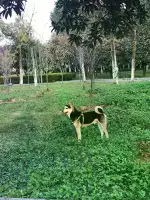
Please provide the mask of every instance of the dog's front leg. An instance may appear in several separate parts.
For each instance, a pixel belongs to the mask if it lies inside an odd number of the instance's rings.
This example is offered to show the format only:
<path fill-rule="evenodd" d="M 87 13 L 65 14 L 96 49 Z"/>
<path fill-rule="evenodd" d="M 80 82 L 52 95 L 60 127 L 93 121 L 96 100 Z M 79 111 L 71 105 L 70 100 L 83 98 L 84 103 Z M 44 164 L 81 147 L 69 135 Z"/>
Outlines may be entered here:
<path fill-rule="evenodd" d="M 81 129 L 82 128 L 78 127 L 76 129 L 78 141 L 82 140 L 81 139 Z"/>
<path fill-rule="evenodd" d="M 79 123 L 74 123 L 75 128 L 76 130 L 78 141 L 82 140 L 81 139 L 81 127 Z"/>

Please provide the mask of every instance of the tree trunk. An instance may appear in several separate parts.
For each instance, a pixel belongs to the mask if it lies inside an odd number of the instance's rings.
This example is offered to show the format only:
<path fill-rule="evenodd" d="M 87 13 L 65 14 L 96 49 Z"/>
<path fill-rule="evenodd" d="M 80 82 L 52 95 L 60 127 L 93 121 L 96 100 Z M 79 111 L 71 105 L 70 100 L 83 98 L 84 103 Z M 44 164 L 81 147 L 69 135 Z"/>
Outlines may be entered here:
<path fill-rule="evenodd" d="M 42 69 L 42 59 L 40 46 L 38 46 L 39 58 L 39 82 L 42 83 L 43 83 Z"/>
<path fill-rule="evenodd" d="M 28 85 L 30 82 L 30 78 L 29 69 L 27 73 L 28 73 Z"/>
<path fill-rule="evenodd" d="M 41 83 L 43 83 L 43 81 L 42 70 L 40 71 Z"/>
<path fill-rule="evenodd" d="M 46 68 L 46 79 L 47 87 L 47 91 L 49 91 L 49 87 L 48 82 L 49 84 L 49 78 L 48 74 L 49 70 L 48 59 L 48 51 L 46 47 L 45 51 L 46 49 L 45 54 L 45 59 L 44 60 L 46 61 L 44 61 Z"/>
<path fill-rule="evenodd" d="M 8 74 L 6 73 L 3 74 L 4 78 L 4 85 L 7 85 L 8 83 Z"/>
<path fill-rule="evenodd" d="M 115 39 L 114 36 L 111 42 L 111 49 L 112 63 L 112 71 L 113 79 L 116 83 L 117 85 L 118 83 L 118 70 L 119 72 L 117 62 L 116 52 Z"/>
<path fill-rule="evenodd" d="M 33 47 L 31 47 L 31 54 L 33 67 L 34 81 L 34 86 L 37 86 L 37 71 L 35 63 L 34 52 L 33 51 Z"/>
<path fill-rule="evenodd" d="M 27 53 L 26 55 L 26 59 L 27 71 L 28 83 L 28 85 L 30 81 L 29 80 L 30 77 L 28 76 L 30 75 L 29 68 L 30 70 L 29 57 Z"/>
<path fill-rule="evenodd" d="M 143 77 L 146 77 L 146 66 L 143 66 Z"/>
<path fill-rule="evenodd" d="M 103 70 L 103 66 L 101 64 L 101 72 L 99 73 L 103 74 L 104 73 Z"/>
<path fill-rule="evenodd" d="M 81 68 L 82 78 L 84 82 L 86 81 L 86 77 L 85 73 L 84 62 L 81 64 Z"/>
<path fill-rule="evenodd" d="M 71 73 L 72 72 L 71 67 L 69 64 L 69 72 Z"/>
<path fill-rule="evenodd" d="M 93 89 L 94 81 L 94 77 L 95 79 L 94 74 L 94 69 L 92 67 L 91 74 L 91 92 L 92 92 L 94 88 Z"/>
<path fill-rule="evenodd" d="M 19 64 L 20 78 L 20 85 L 23 85 L 23 73 L 22 62 L 22 58 L 21 45 L 19 45 Z"/>
<path fill-rule="evenodd" d="M 82 80 L 81 74 L 81 70 L 79 68 L 79 75 L 80 85 Z"/>
<path fill-rule="evenodd" d="M 37 79 L 37 85 L 40 81 L 39 72 L 38 59 L 35 51 L 34 52 L 35 64 L 36 68 L 35 66 L 36 69 Z"/>
<path fill-rule="evenodd" d="M 136 36 L 136 29 L 134 29 L 133 32 L 133 39 L 132 52 L 132 56 L 131 71 L 131 81 L 134 81 L 135 75 L 135 68 L 136 54 L 136 43 L 137 45 Z"/>
<path fill-rule="evenodd" d="M 76 66 L 74 69 L 75 74 L 77 71 Z"/>
<path fill-rule="evenodd" d="M 46 68 L 46 78 L 47 88 L 47 92 L 49 90 L 48 85 L 48 68 Z"/>
<path fill-rule="evenodd" d="M 61 68 L 61 72 L 62 82 L 63 84 L 64 79 L 63 74 L 63 70 Z"/>
<path fill-rule="evenodd" d="M 148 65 L 144 65 L 143 68 L 143 77 L 147 77 L 146 76 L 149 66 Z"/>
<path fill-rule="evenodd" d="M 86 80 L 85 70 L 84 65 L 84 53 L 82 48 L 80 46 L 79 48 L 79 60 L 80 66 L 82 77 L 83 82 L 87 81 Z"/>
<path fill-rule="evenodd" d="M 95 60 L 95 48 L 94 48 L 91 53 L 92 57 L 91 58 L 91 92 L 93 92 L 94 88 L 95 72 L 94 62 Z"/>

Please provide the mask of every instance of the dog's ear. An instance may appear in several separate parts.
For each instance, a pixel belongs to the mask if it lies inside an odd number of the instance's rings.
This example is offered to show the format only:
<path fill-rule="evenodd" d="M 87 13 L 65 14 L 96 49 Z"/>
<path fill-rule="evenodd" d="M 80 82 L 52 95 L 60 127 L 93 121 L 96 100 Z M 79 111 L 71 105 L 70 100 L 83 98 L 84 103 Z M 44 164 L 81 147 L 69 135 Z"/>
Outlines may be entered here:
<path fill-rule="evenodd" d="M 69 105 L 72 110 L 73 112 L 74 110 L 74 105 L 73 107 L 72 103 L 67 104 Z"/>

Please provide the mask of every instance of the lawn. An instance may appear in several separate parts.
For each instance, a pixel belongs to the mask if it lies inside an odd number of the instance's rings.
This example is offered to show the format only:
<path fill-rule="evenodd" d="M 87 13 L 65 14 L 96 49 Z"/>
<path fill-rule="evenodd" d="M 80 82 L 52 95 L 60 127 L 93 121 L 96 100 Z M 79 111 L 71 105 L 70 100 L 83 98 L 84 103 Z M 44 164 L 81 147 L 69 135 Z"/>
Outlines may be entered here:
<path fill-rule="evenodd" d="M 111 84 L 95 83 L 95 90 L 93 96 L 89 95 L 89 86 L 87 83 L 85 91 L 81 88 L 79 83 L 49 84 L 49 91 L 46 90 L 46 86 L 35 87 L 31 86 L 12 86 L 10 96 L 15 102 L 4 104 L 0 104 L 0 197 L 19 197 L 38 198 L 72 200 L 72 199 L 107 200 L 146 200 L 150 199 L 150 82 L 141 82 L 139 83 L 129 83 L 117 85 Z M 93 104 L 94 105 L 104 104 L 111 105 L 105 108 L 105 112 L 108 117 L 108 124 L 109 140 L 105 138 L 101 139 L 99 131 L 96 125 L 82 129 L 82 141 L 78 143 L 76 137 L 74 128 L 69 118 L 59 113 L 67 102 L 71 102 L 77 106 Z M 7 89 L 1 85 L 0 90 L 0 100 L 7 101 Z"/>

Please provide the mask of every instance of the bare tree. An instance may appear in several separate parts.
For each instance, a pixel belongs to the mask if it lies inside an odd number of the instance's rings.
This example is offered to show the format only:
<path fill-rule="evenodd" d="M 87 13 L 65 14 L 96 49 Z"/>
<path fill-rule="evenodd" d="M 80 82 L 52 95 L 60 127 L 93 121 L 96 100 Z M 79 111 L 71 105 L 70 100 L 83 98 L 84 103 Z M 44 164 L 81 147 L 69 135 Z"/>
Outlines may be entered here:
<path fill-rule="evenodd" d="M 31 52 L 32 62 L 33 69 L 34 81 L 34 85 L 37 86 L 37 70 L 35 60 L 34 50 L 32 46 L 31 48 Z"/>
<path fill-rule="evenodd" d="M 4 85 L 7 85 L 8 91 L 8 101 L 10 101 L 10 96 L 9 81 L 9 76 L 11 73 L 11 68 L 14 60 L 14 56 L 11 52 L 9 48 L 5 47 L 0 54 L 0 72 L 3 74 L 4 78 Z"/>
<path fill-rule="evenodd" d="M 14 55 L 11 53 L 9 48 L 8 47 L 4 47 L 3 49 L 2 47 L 2 50 L 0 54 L 0 70 L 4 77 L 4 83 L 5 85 L 9 83 L 9 76 L 11 72 L 11 68 L 14 60 Z"/>

